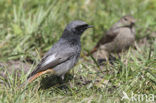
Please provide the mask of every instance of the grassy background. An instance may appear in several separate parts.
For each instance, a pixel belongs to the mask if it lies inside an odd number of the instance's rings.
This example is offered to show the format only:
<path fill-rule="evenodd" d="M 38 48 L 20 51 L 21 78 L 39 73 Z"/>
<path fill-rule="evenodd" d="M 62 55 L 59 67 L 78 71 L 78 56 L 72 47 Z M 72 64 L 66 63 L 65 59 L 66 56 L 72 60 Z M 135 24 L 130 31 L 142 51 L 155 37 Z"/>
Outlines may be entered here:
<path fill-rule="evenodd" d="M 7 74 L 7 78 L 1 76 L 0 97 L 0 102 L 3 103 L 25 103 L 35 103 L 66 102 L 94 102 L 92 103 L 101 102 L 121 102 L 122 94 L 123 91 L 127 93 L 129 97 L 133 91 L 136 94 L 156 94 L 156 39 L 155 41 L 156 35 L 156 0 L 77 0 L 39 0 L 0 0 L 0 62 L 8 66 L 0 66 L 0 70 L 3 74 Z M 40 59 L 43 55 L 46 52 L 51 48 L 52 44 L 58 40 L 65 27 L 70 21 L 78 19 L 86 21 L 87 23 L 95 26 L 94 30 L 88 29 L 81 38 L 82 44 L 82 55 L 87 51 L 91 50 L 104 33 L 114 23 L 126 14 L 131 14 L 137 19 L 136 28 L 136 36 L 137 44 L 136 42 L 137 49 L 132 48 L 121 55 L 121 59 L 117 60 L 113 65 L 107 64 L 99 69 L 92 61 L 91 57 L 82 57 L 68 76 L 64 83 L 60 85 L 56 83 L 56 85 L 50 88 L 37 90 L 41 87 L 38 83 L 48 81 L 47 77 L 41 79 L 37 79 L 36 82 L 32 83 L 28 89 L 19 89 L 18 87 L 26 78 L 29 72 L 24 72 L 25 68 L 29 68 L 27 71 L 35 68 Z M 16 69 L 17 64 L 21 66 L 17 68 L 22 69 L 22 72 L 8 74 L 12 70 Z M 54 78 L 50 78 L 51 83 L 58 80 Z"/>

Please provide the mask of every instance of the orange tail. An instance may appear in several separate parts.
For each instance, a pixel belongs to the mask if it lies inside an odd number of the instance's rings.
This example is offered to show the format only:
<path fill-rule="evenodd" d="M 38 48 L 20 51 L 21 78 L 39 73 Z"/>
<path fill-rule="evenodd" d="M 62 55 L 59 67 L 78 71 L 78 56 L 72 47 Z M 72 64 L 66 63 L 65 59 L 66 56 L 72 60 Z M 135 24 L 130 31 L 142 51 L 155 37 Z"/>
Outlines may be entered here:
<path fill-rule="evenodd" d="M 37 73 L 26 80 L 21 86 L 23 87 L 23 85 L 26 86 L 40 76 L 47 73 L 53 73 L 55 71 L 52 69 L 47 69 L 47 70 Z"/>
<path fill-rule="evenodd" d="M 97 51 L 97 48 L 95 48 L 85 56 L 88 56 L 92 54 Z"/>

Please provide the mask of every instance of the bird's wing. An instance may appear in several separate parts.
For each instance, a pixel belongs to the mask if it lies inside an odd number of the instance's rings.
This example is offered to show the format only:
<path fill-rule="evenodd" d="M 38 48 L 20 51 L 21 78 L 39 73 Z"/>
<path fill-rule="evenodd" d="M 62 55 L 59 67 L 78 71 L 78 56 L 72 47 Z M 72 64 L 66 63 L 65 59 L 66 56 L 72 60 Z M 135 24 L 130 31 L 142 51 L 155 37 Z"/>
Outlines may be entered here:
<path fill-rule="evenodd" d="M 112 28 L 108 31 L 107 31 L 105 35 L 101 38 L 97 44 L 90 53 L 91 54 L 95 52 L 96 52 L 100 45 L 113 41 L 115 37 L 119 34 L 119 29 L 117 28 Z"/>
<path fill-rule="evenodd" d="M 115 29 L 111 29 L 108 31 L 107 31 L 105 36 L 103 36 L 97 44 L 96 47 L 98 47 L 102 44 L 103 44 L 113 41 L 115 37 L 119 34 L 119 29 L 117 28 Z"/>
<path fill-rule="evenodd" d="M 74 56 L 75 53 L 71 50 L 65 50 L 61 51 L 53 53 L 49 53 L 44 56 L 41 61 L 37 66 L 35 70 L 29 75 L 27 79 L 29 83 L 31 82 L 41 75 L 46 73 L 49 72 L 54 72 L 52 68 L 59 64 L 64 62 L 68 60 L 73 56 Z"/>

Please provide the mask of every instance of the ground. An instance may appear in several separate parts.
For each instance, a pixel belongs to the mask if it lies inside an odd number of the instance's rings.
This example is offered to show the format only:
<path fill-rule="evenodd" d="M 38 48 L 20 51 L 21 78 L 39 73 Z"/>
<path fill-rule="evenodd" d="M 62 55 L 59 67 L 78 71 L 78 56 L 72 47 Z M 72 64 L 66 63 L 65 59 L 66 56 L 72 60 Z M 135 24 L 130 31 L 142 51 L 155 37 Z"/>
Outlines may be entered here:
<path fill-rule="evenodd" d="M 156 29 L 156 1 L 154 0 L 81 0 L 78 1 L 74 0 L 26 0 L 1 0 L 0 3 L 0 84 L 1 82 L 0 91 L 0 103 L 21 103 L 21 101 L 24 103 L 46 103 L 57 102 L 59 103 L 66 102 L 70 103 L 75 102 L 101 103 L 106 102 L 111 103 L 118 102 L 147 102 L 151 101 L 152 102 L 156 101 L 156 97 L 153 99 L 152 95 L 156 96 Z M 85 21 L 89 24 L 94 25 L 94 29 L 88 29 L 81 38 L 82 46 L 81 58 L 77 64 L 66 76 L 64 81 L 62 81 L 57 77 L 49 75 L 45 75 L 39 78 L 26 88 L 18 88 L 26 79 L 28 75 L 35 67 L 39 62 L 41 58 L 59 38 L 65 27 L 70 21 L 78 19 Z M 83 56 L 95 46 L 97 42 L 111 26 L 114 23 L 119 20 L 119 18 L 128 14 L 133 15 L 136 20 L 136 42 L 134 47 L 132 47 L 127 51 L 120 54 L 120 58 L 118 58 L 112 64 L 106 63 L 102 66 L 98 67 L 91 57 Z M 121 100 L 126 94 L 130 98 Z M 141 100 L 139 99 L 139 95 L 143 95 Z M 134 93 L 136 95 L 132 98 Z"/>

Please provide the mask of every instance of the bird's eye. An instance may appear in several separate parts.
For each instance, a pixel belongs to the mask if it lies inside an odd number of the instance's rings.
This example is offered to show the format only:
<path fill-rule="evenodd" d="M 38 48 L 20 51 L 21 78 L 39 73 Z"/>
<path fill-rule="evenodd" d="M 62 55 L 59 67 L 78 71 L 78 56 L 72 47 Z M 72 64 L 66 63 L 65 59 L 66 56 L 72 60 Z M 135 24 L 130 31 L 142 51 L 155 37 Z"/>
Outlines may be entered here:
<path fill-rule="evenodd" d="M 127 18 L 124 18 L 125 21 L 127 21 Z"/>
<path fill-rule="evenodd" d="M 79 26 L 75 28 L 75 29 L 79 31 L 80 29 L 81 31 L 81 27 Z"/>
<path fill-rule="evenodd" d="M 86 25 L 81 25 L 75 28 L 78 30 L 84 29 L 84 28 L 88 27 L 87 23 Z"/>

